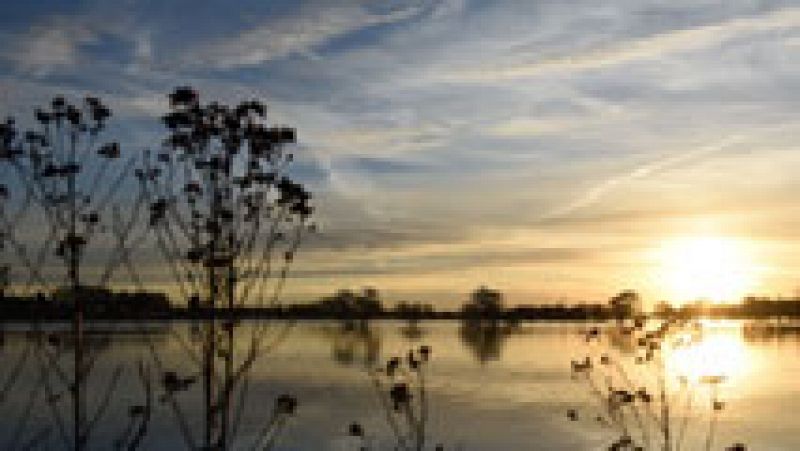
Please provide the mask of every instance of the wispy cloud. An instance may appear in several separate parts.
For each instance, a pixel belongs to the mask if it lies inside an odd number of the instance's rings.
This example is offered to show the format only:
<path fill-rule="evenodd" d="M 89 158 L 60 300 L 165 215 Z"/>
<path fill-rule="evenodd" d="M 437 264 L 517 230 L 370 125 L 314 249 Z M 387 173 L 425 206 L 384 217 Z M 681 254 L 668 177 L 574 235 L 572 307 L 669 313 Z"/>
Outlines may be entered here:
<path fill-rule="evenodd" d="M 257 65 L 293 54 L 301 54 L 310 52 L 316 47 L 334 38 L 366 28 L 377 25 L 401 21 L 410 18 L 421 11 L 421 6 L 412 6 L 384 13 L 373 13 L 362 5 L 354 4 L 338 5 L 334 3 L 326 3 L 313 9 L 309 8 L 296 15 L 269 20 L 264 24 L 245 31 L 234 37 L 222 39 L 189 51 L 182 59 L 183 64 L 189 66 L 228 69 L 245 66 Z"/>
<path fill-rule="evenodd" d="M 759 127 L 751 130 L 735 133 L 713 142 L 687 151 L 675 152 L 671 155 L 661 158 L 639 166 L 629 172 L 605 180 L 591 188 L 578 198 L 543 215 L 542 220 L 549 220 L 568 216 L 578 210 L 588 207 L 607 195 L 614 189 L 634 181 L 656 177 L 662 172 L 679 168 L 692 162 L 747 142 L 755 143 L 766 138 L 770 133 L 783 132 L 797 126 L 795 121 L 788 122 Z"/>
<path fill-rule="evenodd" d="M 404 126 L 388 127 L 353 127 L 343 130 L 337 130 L 318 138 L 319 144 L 339 155 L 393 155 L 397 156 L 411 152 L 421 151 L 445 144 L 452 131 L 452 127 L 436 124 L 422 124 L 415 127 Z"/>
<path fill-rule="evenodd" d="M 737 134 L 725 138 L 719 141 L 693 150 L 662 158 L 636 168 L 630 172 L 610 178 L 591 188 L 582 196 L 566 205 L 559 207 L 544 215 L 544 220 L 565 216 L 575 211 L 588 206 L 596 202 L 615 188 L 629 182 L 649 177 L 657 173 L 677 166 L 688 161 L 725 149 L 744 140 L 745 136 Z"/>
<path fill-rule="evenodd" d="M 666 54 L 703 48 L 718 44 L 742 34 L 800 27 L 800 9 L 788 8 L 750 17 L 739 17 L 719 23 L 684 29 L 673 30 L 645 38 L 619 42 L 614 45 L 583 52 L 525 63 L 458 69 L 433 75 L 430 80 L 438 80 L 444 82 L 462 82 L 491 83 L 509 80 L 534 77 L 563 71 L 570 72 L 589 70 L 626 63 L 633 61 L 657 58 Z"/>
<path fill-rule="evenodd" d="M 489 133 L 501 137 L 534 137 L 549 134 L 566 132 L 577 125 L 575 118 L 549 119 L 525 118 L 514 118 L 509 120 L 498 122 L 489 128 Z"/>
<path fill-rule="evenodd" d="M 19 71 L 39 76 L 45 75 L 58 68 L 75 65 L 80 60 L 80 47 L 96 41 L 99 36 L 86 24 L 65 18 L 59 17 L 50 20 L 46 23 L 32 26 L 29 31 L 13 38 L 7 37 L 7 43 L 0 52 L 0 57 L 10 61 Z"/>

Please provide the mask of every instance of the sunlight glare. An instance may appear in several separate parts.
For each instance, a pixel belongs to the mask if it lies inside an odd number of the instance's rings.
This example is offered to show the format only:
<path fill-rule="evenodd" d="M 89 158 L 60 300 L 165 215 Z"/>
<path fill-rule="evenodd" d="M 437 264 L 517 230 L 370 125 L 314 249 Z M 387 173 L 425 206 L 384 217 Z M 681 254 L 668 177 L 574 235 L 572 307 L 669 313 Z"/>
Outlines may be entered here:
<path fill-rule="evenodd" d="M 699 300 L 714 302 L 737 302 L 754 287 L 756 280 L 756 267 L 747 245 L 741 240 L 727 237 L 711 236 L 678 237 L 663 242 L 657 251 L 658 268 L 657 272 L 663 294 L 672 302 L 678 304 Z"/>
<path fill-rule="evenodd" d="M 684 378 L 691 383 L 701 383 L 705 381 L 718 379 L 721 383 L 733 378 L 739 378 L 747 372 L 751 364 L 746 347 L 736 329 L 725 328 L 704 334 L 688 345 L 676 348 L 671 351 L 667 360 L 671 373 L 675 376 Z"/>

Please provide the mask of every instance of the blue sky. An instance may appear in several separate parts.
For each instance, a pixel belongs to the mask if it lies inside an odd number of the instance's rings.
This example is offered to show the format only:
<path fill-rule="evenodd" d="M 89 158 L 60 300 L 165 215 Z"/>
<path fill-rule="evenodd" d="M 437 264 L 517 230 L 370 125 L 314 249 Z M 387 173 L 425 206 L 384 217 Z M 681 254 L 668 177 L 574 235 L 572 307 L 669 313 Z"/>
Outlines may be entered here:
<path fill-rule="evenodd" d="M 637 288 L 653 300 L 669 292 L 659 249 L 676 237 L 721 237 L 747 249 L 747 265 L 760 275 L 747 290 L 790 294 L 795 290 L 800 212 L 795 194 L 800 163 L 796 147 L 800 93 L 800 7 L 793 1 L 510 1 L 309 1 L 231 1 L 7 2 L 0 6 L 0 113 L 23 115 L 56 93 L 77 97 L 92 93 L 103 97 L 115 111 L 115 132 L 129 148 L 155 147 L 162 133 L 157 117 L 167 108 L 165 94 L 178 85 L 193 85 L 207 98 L 231 102 L 256 96 L 268 102 L 273 121 L 298 127 L 300 158 L 295 171 L 316 192 L 321 233 L 307 245 L 289 286 L 289 296 L 311 297 L 342 287 L 379 286 L 390 300 L 415 299 L 445 303 L 460 300 L 476 284 L 487 283 L 505 291 L 512 303 L 557 300 L 603 300 L 622 288 Z"/>

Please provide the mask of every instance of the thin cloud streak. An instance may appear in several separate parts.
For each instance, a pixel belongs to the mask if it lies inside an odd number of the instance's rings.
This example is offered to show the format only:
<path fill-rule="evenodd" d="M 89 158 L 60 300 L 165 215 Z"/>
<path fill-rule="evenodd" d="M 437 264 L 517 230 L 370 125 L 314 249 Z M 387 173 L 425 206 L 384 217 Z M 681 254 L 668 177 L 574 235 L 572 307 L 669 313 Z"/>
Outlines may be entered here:
<path fill-rule="evenodd" d="M 799 124 L 793 121 L 782 124 L 762 127 L 746 134 L 740 133 L 732 134 L 715 142 L 705 145 L 693 150 L 662 158 L 640 166 L 629 172 L 621 175 L 612 177 L 594 186 L 579 198 L 540 217 L 544 221 L 565 217 L 578 210 L 586 208 L 595 203 L 615 189 L 627 183 L 651 177 L 661 172 L 678 167 L 688 162 L 717 153 L 748 141 L 753 143 L 759 138 L 763 138 L 769 134 L 786 130 Z"/>
<path fill-rule="evenodd" d="M 615 188 L 626 183 L 650 176 L 658 172 L 672 168 L 690 160 L 723 150 L 733 145 L 741 142 L 745 139 L 744 135 L 737 134 L 725 138 L 719 141 L 688 152 L 664 158 L 641 166 L 628 173 L 608 179 L 588 190 L 583 196 L 568 204 L 542 216 L 542 221 L 566 216 L 580 209 L 585 208 L 595 203 L 602 197 Z"/>
<path fill-rule="evenodd" d="M 506 80 L 522 79 L 545 75 L 555 72 L 575 72 L 589 70 L 660 57 L 666 54 L 709 47 L 731 39 L 741 34 L 793 28 L 800 26 L 800 9 L 788 8 L 753 17 L 737 18 L 720 23 L 693 28 L 671 31 L 646 38 L 619 43 L 612 47 L 530 63 L 525 63 L 500 67 L 484 67 L 450 71 L 433 75 L 424 81 L 432 81 L 466 83 L 494 83 Z"/>
<path fill-rule="evenodd" d="M 190 51 L 182 59 L 182 65 L 193 67 L 214 67 L 220 69 L 230 69 L 238 67 L 258 65 L 296 53 L 302 54 L 308 52 L 330 40 L 368 27 L 396 22 L 411 18 L 423 9 L 419 6 L 413 6 L 383 14 L 369 12 L 363 7 L 356 5 L 349 5 L 342 7 L 332 4 L 328 7 L 321 7 L 311 10 L 306 14 L 269 21 L 263 25 L 248 30 L 233 38 L 220 40 Z"/>

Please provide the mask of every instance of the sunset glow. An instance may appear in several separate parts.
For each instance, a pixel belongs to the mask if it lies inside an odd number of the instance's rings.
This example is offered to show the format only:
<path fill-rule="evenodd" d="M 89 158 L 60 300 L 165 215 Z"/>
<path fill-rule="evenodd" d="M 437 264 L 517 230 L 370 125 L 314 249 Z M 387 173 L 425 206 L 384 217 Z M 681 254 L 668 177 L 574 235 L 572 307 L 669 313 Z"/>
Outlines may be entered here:
<path fill-rule="evenodd" d="M 720 236 L 691 236 L 671 239 L 663 242 L 656 251 L 656 257 L 658 261 L 657 276 L 663 295 L 673 303 L 678 304 L 699 300 L 714 302 L 734 302 L 739 300 L 756 286 L 758 269 L 749 246 L 741 240 Z"/>
<path fill-rule="evenodd" d="M 0 449 L 15 450 L 345 450 L 722 450 L 729 451 L 800 450 L 798 378 L 800 374 L 800 151 L 800 0 L 577 0 L 177 0 L 157 1 L 0 1 L 0 409 Z"/>

